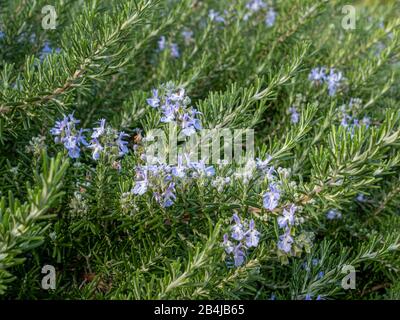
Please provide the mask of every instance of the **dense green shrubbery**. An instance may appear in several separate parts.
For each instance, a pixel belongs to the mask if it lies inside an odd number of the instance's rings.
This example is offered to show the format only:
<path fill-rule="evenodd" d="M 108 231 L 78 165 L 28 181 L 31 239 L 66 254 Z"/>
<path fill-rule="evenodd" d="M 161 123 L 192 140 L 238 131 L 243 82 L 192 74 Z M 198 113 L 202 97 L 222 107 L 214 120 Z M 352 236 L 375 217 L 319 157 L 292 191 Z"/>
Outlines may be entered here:
<path fill-rule="evenodd" d="M 6 298 L 43 299 L 56 298 L 97 299 L 229 299 L 396 299 L 400 297 L 399 258 L 400 118 L 397 103 L 399 99 L 400 5 L 397 1 L 353 2 L 356 12 L 356 30 L 342 27 L 344 1 L 292 0 L 287 1 L 207 0 L 55 1 L 57 25 L 55 30 L 43 30 L 41 9 L 48 1 L 0 1 L 0 230 L 0 293 Z M 151 141 L 151 129 L 161 129 L 170 136 L 169 123 L 176 123 L 185 140 L 208 129 L 254 129 L 255 156 L 245 163 L 223 162 L 209 164 L 180 157 L 178 165 L 159 162 L 151 166 L 144 154 Z M 56 290 L 43 290 L 41 268 L 49 263 L 57 270 Z M 341 285 L 346 265 L 356 269 L 356 289 L 344 290 Z"/>

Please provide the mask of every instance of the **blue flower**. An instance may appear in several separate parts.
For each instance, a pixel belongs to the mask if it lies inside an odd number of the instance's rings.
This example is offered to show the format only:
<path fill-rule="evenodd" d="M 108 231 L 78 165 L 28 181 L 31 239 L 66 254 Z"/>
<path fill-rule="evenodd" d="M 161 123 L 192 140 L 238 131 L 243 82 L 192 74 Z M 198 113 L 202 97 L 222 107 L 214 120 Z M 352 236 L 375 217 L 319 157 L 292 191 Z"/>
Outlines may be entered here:
<path fill-rule="evenodd" d="M 235 247 L 233 252 L 234 258 L 234 263 L 236 267 L 237 267 L 241 266 L 244 262 L 245 258 L 245 254 L 242 248 L 242 244 L 240 243 L 236 246 Z"/>
<path fill-rule="evenodd" d="M 284 228 L 290 226 L 292 226 L 294 223 L 294 214 L 296 210 L 296 207 L 292 204 L 288 212 L 285 208 L 283 211 L 282 216 L 278 217 L 278 224 L 280 228 Z"/>
<path fill-rule="evenodd" d="M 228 234 L 224 234 L 223 239 L 223 245 L 226 253 L 229 254 L 233 253 L 234 249 L 233 243 L 229 240 L 229 238 Z"/>
<path fill-rule="evenodd" d="M 294 125 L 295 124 L 299 122 L 299 117 L 300 119 L 299 113 L 298 113 L 296 108 L 294 106 L 290 108 L 289 107 L 289 111 L 291 115 L 291 121 Z"/>
<path fill-rule="evenodd" d="M 178 58 L 180 57 L 180 53 L 178 45 L 175 43 L 171 43 L 170 47 L 171 51 L 171 56 L 174 58 Z"/>
<path fill-rule="evenodd" d="M 240 219 L 236 213 L 233 215 L 233 219 L 235 223 L 231 228 L 232 233 L 231 234 L 232 238 L 238 241 L 240 241 L 244 238 L 245 234 L 242 223 L 241 223 Z"/>
<path fill-rule="evenodd" d="M 255 229 L 255 224 L 253 218 L 250 222 L 249 226 L 249 230 L 246 233 L 246 245 L 248 248 L 252 247 L 256 247 L 258 246 L 260 233 Z"/>
<path fill-rule="evenodd" d="M 184 178 L 186 174 L 186 169 L 188 168 L 184 165 L 183 164 L 183 160 L 182 155 L 179 155 L 178 158 L 178 164 L 172 168 L 172 173 L 175 177 Z"/>
<path fill-rule="evenodd" d="M 152 98 L 147 99 L 147 104 L 154 108 L 158 108 L 160 103 L 160 100 L 158 96 L 158 91 L 157 89 L 153 89 L 152 92 L 153 95 Z"/>
<path fill-rule="evenodd" d="M 290 233 L 291 233 L 291 229 L 287 228 L 284 234 L 280 236 L 279 235 L 278 248 L 279 249 L 287 253 L 289 253 L 291 250 L 292 244 L 294 241 Z"/>
<path fill-rule="evenodd" d="M 99 124 L 100 126 L 93 129 L 93 133 L 92 133 L 91 137 L 95 139 L 99 138 L 100 136 L 104 134 L 105 130 L 105 125 L 106 121 L 105 119 L 101 119 L 99 122 Z"/>
<path fill-rule="evenodd" d="M 342 215 L 337 209 L 332 209 L 328 211 L 326 216 L 327 218 L 327 219 L 331 220 L 335 219 L 339 219 L 343 216 Z"/>
<path fill-rule="evenodd" d="M 184 39 L 185 45 L 189 45 L 192 41 L 193 43 L 193 34 L 194 34 L 192 30 L 184 30 L 183 32 L 182 30 L 182 35 Z"/>
<path fill-rule="evenodd" d="M 83 134 L 84 130 L 77 130 L 76 126 L 80 121 L 74 118 L 73 114 L 69 114 L 68 116 L 64 116 L 62 120 L 56 122 L 54 127 L 49 131 L 55 138 L 55 143 L 62 143 L 67 150 L 69 157 L 74 159 L 79 158 L 80 154 L 80 146 L 82 145 L 87 146 L 88 144 Z"/>
<path fill-rule="evenodd" d="M 254 12 L 256 12 L 266 7 L 267 6 L 265 2 L 262 0 L 251 0 L 246 4 L 246 8 Z"/>
<path fill-rule="evenodd" d="M 94 160 L 98 160 L 100 158 L 101 152 L 104 148 L 103 147 L 100 143 L 96 138 L 95 138 L 91 140 L 91 145 L 90 143 L 89 148 L 93 149 L 92 157 Z"/>
<path fill-rule="evenodd" d="M 191 162 L 190 164 L 192 168 L 196 170 L 199 175 L 203 176 L 210 177 L 215 175 L 215 168 L 212 166 L 210 166 L 206 167 L 205 162 L 204 160 L 200 160 L 199 162 Z"/>
<path fill-rule="evenodd" d="M 149 183 L 147 176 L 147 171 L 143 171 L 141 177 L 142 175 L 142 180 L 136 181 L 134 188 L 132 189 L 132 193 L 136 194 L 137 195 L 142 195 L 145 193 L 146 193 Z"/>
<path fill-rule="evenodd" d="M 174 193 L 175 191 L 175 183 L 171 182 L 165 191 L 161 196 L 161 197 L 156 194 L 156 198 L 161 205 L 162 207 L 166 208 L 172 206 L 176 197 Z"/>
<path fill-rule="evenodd" d="M 277 186 L 275 183 L 271 183 L 269 187 L 270 187 L 270 191 L 265 193 L 263 196 L 263 207 L 271 211 L 275 209 L 278 205 L 280 197 L 280 190 L 278 190 Z"/>
<path fill-rule="evenodd" d="M 318 67 L 312 69 L 309 75 L 309 80 L 318 84 L 324 82 L 326 79 L 326 68 L 324 67 Z"/>
<path fill-rule="evenodd" d="M 160 51 L 161 51 L 165 50 L 166 46 L 166 38 L 165 36 L 161 36 L 158 42 L 158 47 Z"/>
<path fill-rule="evenodd" d="M 329 95 L 332 96 L 334 96 L 343 79 L 343 76 L 341 72 L 340 71 L 336 72 L 335 73 L 335 69 L 331 69 L 329 74 L 326 79 L 326 80 L 328 84 Z"/>
<path fill-rule="evenodd" d="M 213 9 L 209 10 L 209 12 L 208 17 L 211 19 L 209 20 L 220 23 L 224 23 L 225 21 L 225 19 L 221 16 L 219 12 L 218 12 Z"/>
<path fill-rule="evenodd" d="M 268 12 L 267 13 L 265 18 L 265 22 L 268 27 L 272 27 L 275 23 L 277 14 L 275 10 L 273 8 L 269 8 Z"/>
<path fill-rule="evenodd" d="M 130 136 L 129 135 L 124 133 L 125 132 L 120 132 L 117 139 L 116 138 L 116 143 L 118 147 L 119 151 L 119 156 L 122 156 L 128 153 L 129 151 L 127 147 L 128 143 L 128 142 L 123 140 L 125 136 L 126 137 Z"/>
<path fill-rule="evenodd" d="M 356 200 L 360 202 L 364 202 L 366 201 L 365 196 L 365 195 L 360 193 L 360 194 L 357 195 Z"/>
<path fill-rule="evenodd" d="M 264 160 L 262 160 L 258 158 L 256 158 L 256 161 L 257 169 L 262 170 L 267 170 L 269 169 L 268 165 L 272 158 L 270 155 L 267 155 L 266 159 Z"/>
<path fill-rule="evenodd" d="M 260 234 L 255 228 L 255 224 L 253 219 L 248 224 L 248 220 L 242 221 L 239 217 L 236 213 L 234 213 L 232 219 L 234 223 L 231 227 L 231 237 L 236 243 L 229 240 L 228 234 L 224 234 L 223 245 L 227 254 L 233 254 L 234 263 L 236 267 L 242 265 L 244 261 L 246 254 L 247 249 L 253 247 L 257 247 L 259 243 L 259 238 Z M 247 226 L 249 228 L 246 230 Z"/>
<path fill-rule="evenodd" d="M 43 61 L 47 55 L 51 54 L 53 51 L 53 49 L 51 47 L 49 42 L 47 41 L 44 42 L 44 47 L 43 47 L 39 57 L 41 61 Z M 61 49 L 60 48 L 56 48 L 55 51 L 56 53 L 60 53 L 61 51 Z"/>

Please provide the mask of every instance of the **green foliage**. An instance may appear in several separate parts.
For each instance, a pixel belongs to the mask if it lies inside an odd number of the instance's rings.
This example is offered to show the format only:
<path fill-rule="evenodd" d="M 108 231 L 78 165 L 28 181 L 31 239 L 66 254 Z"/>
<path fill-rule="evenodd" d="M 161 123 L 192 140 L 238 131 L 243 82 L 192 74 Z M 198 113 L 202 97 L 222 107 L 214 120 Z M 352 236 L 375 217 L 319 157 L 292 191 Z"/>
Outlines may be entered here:
<path fill-rule="evenodd" d="M 255 13 L 245 20 L 247 0 L 224 1 L 122 0 L 53 0 L 57 15 L 57 28 L 43 31 L 41 9 L 47 1 L 9 0 L 0 4 L 0 87 L 0 294 L 7 299 L 238 299 L 304 299 L 308 295 L 325 299 L 400 299 L 399 215 L 400 119 L 398 107 L 400 64 L 399 1 L 356 3 L 356 30 L 344 30 L 341 25 L 345 1 L 300 0 L 264 1 L 278 13 L 273 27 L 265 24 L 265 14 Z M 215 165 L 216 173 L 212 180 L 205 177 L 176 185 L 176 199 L 170 208 L 161 207 L 151 191 L 139 196 L 133 193 L 146 135 L 152 129 L 169 130 L 160 120 L 160 112 L 146 104 L 152 89 L 169 82 L 185 88 L 193 106 L 201 112 L 199 117 L 205 129 L 255 129 L 256 157 L 264 160 L 269 154 L 281 186 L 281 198 L 277 207 L 271 211 L 263 206 L 263 196 L 269 187 L 269 178 L 254 170 L 246 180 L 238 163 Z M 101 118 L 129 135 L 129 153 L 123 157 L 101 157 L 97 162 L 91 158 L 91 148 L 83 148 L 79 159 L 69 159 L 62 145 L 55 143 L 50 131 L 56 121 L 73 112 L 83 128 L 93 128 Z M 259 246 L 248 251 L 244 264 L 238 267 L 231 265 L 222 245 L 223 234 L 230 232 L 231 219 L 234 212 L 247 219 L 253 219 L 260 234 Z M 284 254 L 277 246 L 281 233 L 277 219 L 292 204 L 297 206 L 296 218 L 302 221 L 291 230 L 295 241 L 291 254 Z M 328 95 L 327 83 L 313 83 L 308 77 L 311 69 L 324 66 L 341 71 L 345 77 L 335 95 Z M 56 290 L 41 290 L 41 268 L 46 264 L 54 265 L 57 271 Z M 351 264 L 357 271 L 356 290 L 345 290 L 341 287 L 342 267 Z M 371 118 L 371 125 L 341 126 L 344 111 L 354 119 Z M 212 21 L 208 14 L 211 9 L 223 14 L 225 22 Z M 326 216 L 330 209 L 341 211 L 342 219 L 329 220 Z M 221 187 L 213 183 L 217 177 L 230 178 L 231 182 Z M 295 106 L 300 120 L 293 124 L 289 108 Z M 171 43 L 176 43 L 180 53 L 179 59 L 171 56 Z M 45 43 L 61 51 L 42 55 Z M 160 50 L 157 45 L 162 35 L 166 37 L 166 50 Z M 186 30 L 194 31 L 192 38 L 186 42 L 182 34 Z M 362 101 L 350 105 L 355 97 Z"/>

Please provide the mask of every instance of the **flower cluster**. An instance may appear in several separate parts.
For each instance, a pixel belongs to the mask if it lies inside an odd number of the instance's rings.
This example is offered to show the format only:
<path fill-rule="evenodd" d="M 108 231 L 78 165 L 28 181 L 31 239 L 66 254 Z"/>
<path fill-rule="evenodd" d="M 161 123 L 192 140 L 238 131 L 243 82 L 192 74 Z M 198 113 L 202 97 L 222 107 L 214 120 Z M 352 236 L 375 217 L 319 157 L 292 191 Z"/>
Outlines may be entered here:
<path fill-rule="evenodd" d="M 291 123 L 296 124 L 298 123 L 300 118 L 300 114 L 298 112 L 296 107 L 294 106 L 293 106 L 288 109 L 290 110 L 288 110 L 291 116 Z"/>
<path fill-rule="evenodd" d="M 260 233 L 255 229 L 255 224 L 253 219 L 249 222 L 246 220 L 242 221 L 235 212 L 232 219 L 234 223 L 231 227 L 231 241 L 228 234 L 224 234 L 223 239 L 223 246 L 225 251 L 228 255 L 232 255 L 235 267 L 239 267 L 244 263 L 247 249 L 258 246 L 259 242 Z"/>
<path fill-rule="evenodd" d="M 184 29 L 181 33 L 184 39 L 184 42 L 186 46 L 190 45 L 190 42 L 191 44 L 194 40 L 193 38 L 194 32 L 192 30 L 188 29 Z"/>
<path fill-rule="evenodd" d="M 93 149 L 92 158 L 97 161 L 100 157 L 101 153 L 120 157 L 128 153 L 128 149 L 127 146 L 128 142 L 123 139 L 128 136 L 128 135 L 123 132 L 118 132 L 110 126 L 106 126 L 106 119 L 102 119 L 98 122 L 99 126 L 94 128 L 92 132 L 89 148 Z"/>
<path fill-rule="evenodd" d="M 45 41 L 44 46 L 40 54 L 40 60 L 43 61 L 47 55 L 51 54 L 53 52 L 53 49 L 51 47 L 49 42 L 47 41 Z M 60 48 L 56 48 L 54 51 L 56 53 L 60 53 L 61 51 L 61 49 Z"/>
<path fill-rule="evenodd" d="M 73 114 L 69 114 L 59 121 L 56 121 L 55 126 L 49 131 L 55 138 L 55 143 L 62 143 L 67 151 L 68 151 L 68 155 L 72 158 L 79 158 L 81 145 L 87 146 L 88 144 L 83 134 L 84 130 L 82 128 L 78 130 L 75 126 L 81 121 L 74 118 Z"/>
<path fill-rule="evenodd" d="M 158 42 L 158 48 L 160 52 L 161 52 L 165 50 L 169 47 L 171 56 L 173 58 L 179 58 L 180 56 L 180 52 L 179 47 L 176 42 L 175 44 L 174 42 L 168 43 L 166 38 L 165 36 L 161 36 Z"/>
<path fill-rule="evenodd" d="M 289 210 L 284 209 L 282 215 L 283 216 L 278 217 L 278 223 L 279 227 L 285 229 L 285 230 L 284 234 L 279 237 L 278 245 L 278 249 L 287 253 L 291 252 L 292 244 L 294 241 L 291 235 L 291 228 L 295 223 L 295 217 L 294 215 L 297 208 L 292 204 L 289 209 Z"/>
<path fill-rule="evenodd" d="M 214 22 L 221 23 L 225 23 L 225 18 L 218 12 L 213 9 L 210 9 L 208 15 L 209 19 Z"/>
<path fill-rule="evenodd" d="M 99 126 L 94 128 L 92 131 L 90 145 L 86 140 L 86 138 L 83 133 L 89 130 L 77 129 L 76 126 L 81 121 L 74 118 L 73 114 L 71 114 L 65 117 L 61 120 L 56 122 L 55 126 L 49 131 L 55 138 L 55 143 L 62 143 L 67 150 L 70 157 L 75 159 L 80 157 L 81 145 L 86 146 L 93 150 L 92 157 L 94 160 L 98 160 L 101 154 L 117 157 L 123 156 L 128 153 L 127 141 L 124 140 L 128 135 L 123 132 L 119 132 L 109 126 L 106 126 L 106 120 L 102 118 L 99 122 Z"/>
<path fill-rule="evenodd" d="M 264 194 L 263 197 L 263 207 L 271 211 L 275 209 L 278 206 L 280 197 L 281 197 L 281 191 L 279 188 L 278 183 L 274 182 L 273 182 L 269 184 L 269 191 Z"/>
<path fill-rule="evenodd" d="M 318 67 L 312 69 L 309 75 L 309 80 L 318 85 L 323 83 L 327 83 L 328 91 L 330 96 L 334 96 L 339 88 L 340 88 L 344 79 L 343 75 L 341 71 L 337 71 L 333 68 L 331 68 L 328 73 L 328 69 L 326 67 Z"/>
<path fill-rule="evenodd" d="M 215 175 L 215 170 L 213 166 L 206 166 L 205 161 L 204 160 L 196 161 L 191 161 L 188 155 L 179 155 L 177 164 L 172 166 L 161 162 L 157 159 L 152 159 L 151 164 L 139 165 L 136 169 L 136 179 L 135 184 L 131 192 L 137 195 L 144 195 L 150 188 L 153 192 L 153 196 L 160 205 L 165 208 L 172 206 L 176 198 L 175 193 L 175 187 L 178 182 L 185 182 L 187 183 L 194 179 L 207 178 L 211 177 Z"/>
<path fill-rule="evenodd" d="M 244 16 L 244 20 L 247 21 L 252 16 L 257 13 L 262 12 L 265 16 L 264 20 L 266 25 L 271 28 L 275 23 L 276 18 L 277 14 L 273 7 L 269 6 L 262 0 L 250 0 L 246 5 L 247 12 Z"/>
<path fill-rule="evenodd" d="M 370 118 L 366 116 L 360 120 L 356 118 L 357 114 L 362 110 L 362 100 L 357 98 L 351 98 L 348 105 L 344 105 L 340 107 L 340 125 L 348 129 L 352 137 L 356 128 L 365 125 L 367 129 L 370 126 L 371 122 Z"/>
<path fill-rule="evenodd" d="M 194 108 L 189 106 L 191 102 L 190 98 L 185 93 L 185 89 L 183 88 L 176 89 L 172 83 L 168 83 L 159 89 L 153 89 L 151 98 L 147 99 L 147 103 L 152 107 L 158 109 L 162 112 L 161 122 L 166 123 L 175 123 L 181 127 L 182 133 L 186 136 L 190 136 L 198 130 L 202 130 L 201 122 L 197 117 L 200 113 Z"/>
<path fill-rule="evenodd" d="M 328 211 L 326 216 L 328 220 L 341 219 L 342 217 L 342 216 L 341 212 L 336 209 L 332 209 Z"/>

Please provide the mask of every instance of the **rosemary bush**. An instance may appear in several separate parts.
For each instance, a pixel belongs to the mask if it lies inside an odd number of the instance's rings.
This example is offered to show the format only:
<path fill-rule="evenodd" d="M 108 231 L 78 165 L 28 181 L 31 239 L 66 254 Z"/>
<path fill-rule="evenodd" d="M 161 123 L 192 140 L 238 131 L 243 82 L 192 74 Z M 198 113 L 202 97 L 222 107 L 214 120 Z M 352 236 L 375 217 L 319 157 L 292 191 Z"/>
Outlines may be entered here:
<path fill-rule="evenodd" d="M 245 0 L 133 0 L 53 1 L 58 23 L 54 29 L 44 29 L 42 9 L 48 1 L 0 0 L 0 295 L 8 299 L 400 299 L 399 267 L 400 141 L 399 86 L 400 6 L 399 1 Z M 192 160 L 186 152 L 178 155 L 176 164 L 145 155 L 154 141 L 154 128 L 171 138 L 170 124 L 174 124 L 182 144 L 210 129 L 254 130 L 254 154 L 243 162 L 202 159 Z M 41 269 L 48 264 L 56 269 L 55 289 L 43 290 Z M 344 269 L 350 266 L 356 271 L 354 288 L 343 288 Z M 355 8 L 355 29 L 347 28 L 343 7 L 350 4 Z"/>

